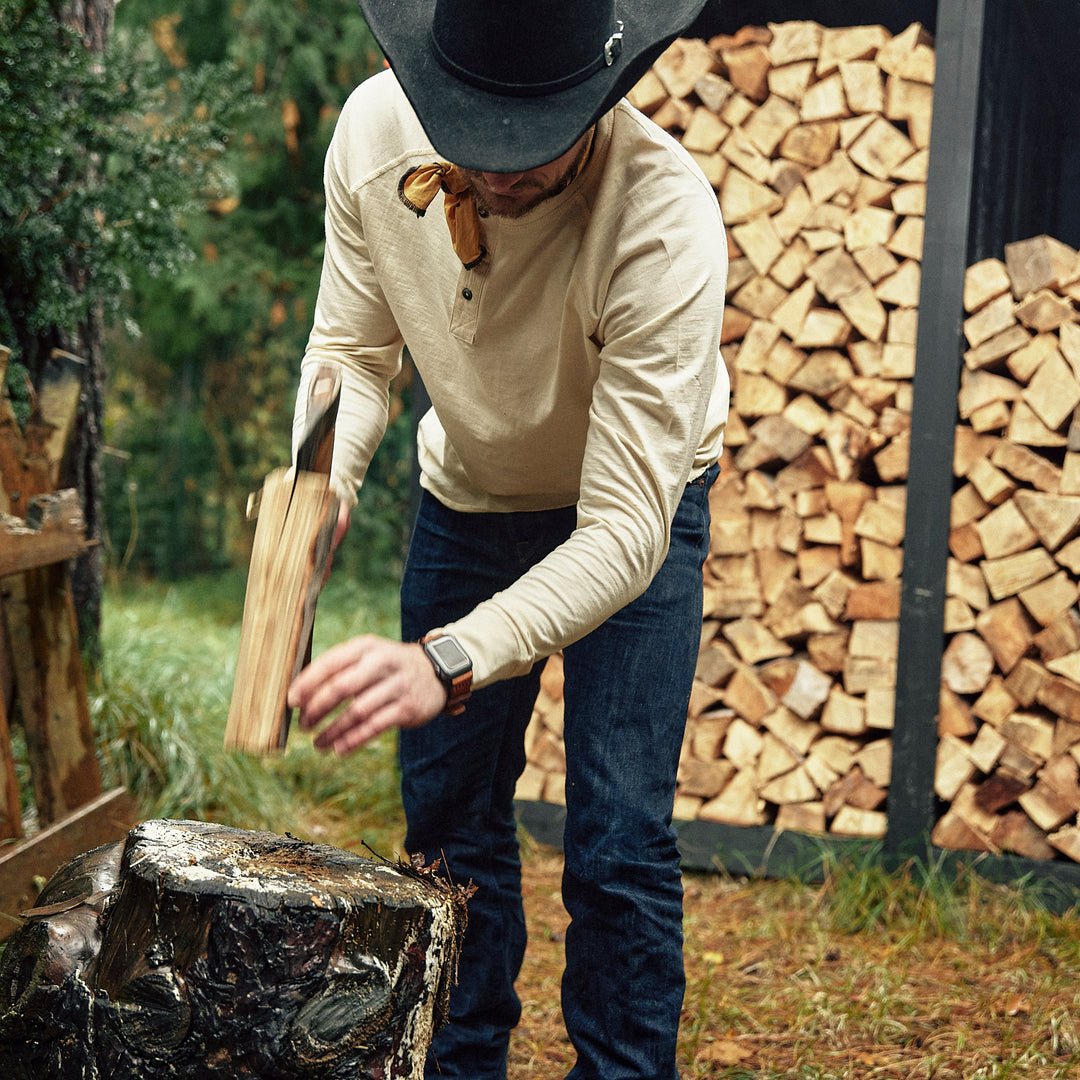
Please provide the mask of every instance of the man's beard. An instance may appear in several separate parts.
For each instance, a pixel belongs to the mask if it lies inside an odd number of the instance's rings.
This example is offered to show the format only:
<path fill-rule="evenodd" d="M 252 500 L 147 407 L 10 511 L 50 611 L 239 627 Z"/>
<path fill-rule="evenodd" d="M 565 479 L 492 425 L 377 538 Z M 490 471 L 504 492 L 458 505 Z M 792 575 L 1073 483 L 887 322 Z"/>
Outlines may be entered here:
<path fill-rule="evenodd" d="M 519 218 L 543 202 L 556 196 L 566 189 L 577 176 L 592 145 L 592 138 L 582 140 L 579 150 L 561 176 L 550 187 L 545 187 L 541 181 L 530 181 L 523 187 L 515 189 L 512 194 L 501 194 L 489 188 L 481 171 L 465 169 L 461 170 L 480 210 L 492 216 L 513 219 Z"/>

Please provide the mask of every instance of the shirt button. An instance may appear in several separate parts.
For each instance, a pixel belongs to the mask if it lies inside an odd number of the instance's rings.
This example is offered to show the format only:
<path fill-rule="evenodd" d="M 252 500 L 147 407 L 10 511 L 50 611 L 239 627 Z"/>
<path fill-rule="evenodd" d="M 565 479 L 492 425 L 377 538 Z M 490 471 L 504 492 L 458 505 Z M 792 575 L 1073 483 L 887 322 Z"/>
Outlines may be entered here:
<path fill-rule="evenodd" d="M 466 301 L 470 301 L 473 297 L 472 290 L 466 287 L 462 289 L 461 295 Z"/>

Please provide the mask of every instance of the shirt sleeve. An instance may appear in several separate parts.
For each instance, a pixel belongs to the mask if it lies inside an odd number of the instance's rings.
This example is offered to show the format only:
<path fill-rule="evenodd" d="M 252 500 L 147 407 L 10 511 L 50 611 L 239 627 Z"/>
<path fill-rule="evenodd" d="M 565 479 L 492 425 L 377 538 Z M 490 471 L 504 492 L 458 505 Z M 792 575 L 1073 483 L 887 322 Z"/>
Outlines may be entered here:
<path fill-rule="evenodd" d="M 448 627 L 473 659 L 476 686 L 525 672 L 532 664 L 581 638 L 646 589 L 667 553 L 671 523 L 703 439 L 709 405 L 716 391 L 727 397 L 727 376 L 719 352 L 727 263 L 723 229 L 716 211 L 715 225 L 702 229 L 693 212 L 682 212 L 663 228 L 641 228 L 608 281 L 599 327 L 601 367 L 592 394 L 575 529 L 568 539 L 515 583 Z"/>
<path fill-rule="evenodd" d="M 351 174 L 357 170 L 350 159 L 349 110 L 347 105 L 330 146 L 324 167 L 325 210 L 325 251 L 313 326 L 301 365 L 292 436 L 294 458 L 305 427 L 308 387 L 320 366 L 332 365 L 341 373 L 341 389 L 330 484 L 338 497 L 353 506 L 367 469 L 386 428 L 390 381 L 400 371 L 403 340 L 376 278 Z"/>

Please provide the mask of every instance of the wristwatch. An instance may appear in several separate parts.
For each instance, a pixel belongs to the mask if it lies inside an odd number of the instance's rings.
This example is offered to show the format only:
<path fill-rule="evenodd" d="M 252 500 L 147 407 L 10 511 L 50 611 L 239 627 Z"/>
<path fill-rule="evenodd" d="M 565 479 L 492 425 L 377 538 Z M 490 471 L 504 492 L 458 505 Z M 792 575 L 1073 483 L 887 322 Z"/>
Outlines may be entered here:
<path fill-rule="evenodd" d="M 460 715 L 464 710 L 464 704 L 470 696 L 473 676 L 471 659 L 454 637 L 438 630 L 421 637 L 420 643 L 447 691 L 447 701 L 443 711 L 450 715 Z"/>

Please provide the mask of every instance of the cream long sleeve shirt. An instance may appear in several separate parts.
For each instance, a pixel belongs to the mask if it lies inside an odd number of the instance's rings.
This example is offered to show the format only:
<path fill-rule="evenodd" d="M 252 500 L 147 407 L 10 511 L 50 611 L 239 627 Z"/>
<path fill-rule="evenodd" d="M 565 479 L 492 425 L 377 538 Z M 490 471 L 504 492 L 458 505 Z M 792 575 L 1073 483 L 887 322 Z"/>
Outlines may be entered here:
<path fill-rule="evenodd" d="M 450 507 L 463 511 L 522 511 L 577 505 L 576 529 L 565 542 L 508 588 L 448 627 L 473 659 L 475 686 L 512 676 L 578 639 L 645 590 L 666 554 L 672 517 L 687 482 L 718 460 L 728 408 L 729 383 L 719 349 L 727 267 L 727 247 L 715 193 L 686 151 L 624 101 L 600 120 L 589 163 L 569 187 L 516 220 L 487 216 L 482 222 L 487 259 L 465 271 L 452 248 L 439 196 L 419 219 L 396 196 L 399 178 L 411 167 L 439 160 L 391 72 L 361 83 L 343 109 L 325 164 L 326 246 L 316 316 L 303 362 L 294 432 L 302 431 L 308 380 L 320 364 L 338 364 L 343 381 L 332 478 L 339 495 L 352 500 L 386 426 L 388 390 L 407 345 L 433 404 L 419 425 L 418 451 L 422 485 Z"/>

